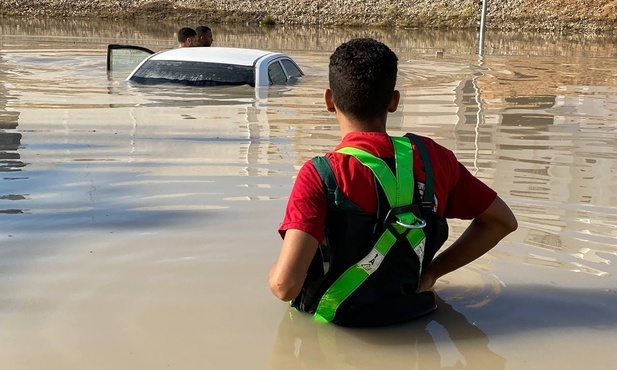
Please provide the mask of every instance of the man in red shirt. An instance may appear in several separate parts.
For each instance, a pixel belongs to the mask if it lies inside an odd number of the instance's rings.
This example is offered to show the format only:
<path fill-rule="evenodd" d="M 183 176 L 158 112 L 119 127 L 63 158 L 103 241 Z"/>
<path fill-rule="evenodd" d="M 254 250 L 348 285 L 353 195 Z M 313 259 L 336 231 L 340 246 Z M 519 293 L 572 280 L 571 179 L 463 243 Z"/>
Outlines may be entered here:
<path fill-rule="evenodd" d="M 294 300 L 294 307 L 330 321 L 338 322 L 334 315 L 343 315 L 356 309 L 370 316 L 373 309 L 381 316 L 395 315 L 374 301 L 384 301 L 386 306 L 399 306 L 400 300 L 415 300 L 433 287 L 437 279 L 477 259 L 518 227 L 512 212 L 493 190 L 469 173 L 452 152 L 426 137 L 415 137 L 413 146 L 404 138 L 392 138 L 386 132 L 387 114 L 397 109 L 401 94 L 395 89 L 398 57 L 385 45 L 372 39 L 354 39 L 339 46 L 331 56 L 329 68 L 329 88 L 324 91 L 326 109 L 335 114 L 340 126 L 342 141 L 334 150 L 325 155 L 334 180 L 329 182 L 315 160 L 306 162 L 299 172 L 289 199 L 284 218 L 279 229 L 283 242 L 279 257 L 270 270 L 269 285 L 274 295 L 284 301 Z M 473 219 L 465 232 L 449 247 L 432 259 L 433 255 L 445 240 L 441 238 L 435 250 L 425 252 L 425 236 L 410 237 L 431 214 L 441 218 Z M 409 286 L 398 286 L 392 279 L 411 279 L 397 261 L 406 259 L 417 272 Z M 412 197 L 417 194 L 414 204 L 419 204 L 413 213 L 405 202 L 393 205 L 400 197 Z M 378 238 L 387 234 L 392 231 L 392 241 L 379 245 Z M 354 206 L 345 210 L 342 223 L 337 213 L 346 203 Z M 399 189 L 406 176 L 410 178 L 401 192 L 387 189 Z M 319 265 L 320 276 L 311 276 L 315 265 Z M 434 199 L 426 199 L 425 192 L 429 187 Z M 397 175 L 388 177 L 382 173 L 395 171 Z M 406 163 L 412 166 L 406 175 L 404 169 Z M 396 210 L 396 218 L 390 218 L 390 211 Z M 334 200 L 333 193 L 345 201 Z M 385 203 L 388 216 L 382 215 Z M 387 284 L 396 285 L 388 291 Z M 369 161 L 383 163 L 370 165 Z"/>

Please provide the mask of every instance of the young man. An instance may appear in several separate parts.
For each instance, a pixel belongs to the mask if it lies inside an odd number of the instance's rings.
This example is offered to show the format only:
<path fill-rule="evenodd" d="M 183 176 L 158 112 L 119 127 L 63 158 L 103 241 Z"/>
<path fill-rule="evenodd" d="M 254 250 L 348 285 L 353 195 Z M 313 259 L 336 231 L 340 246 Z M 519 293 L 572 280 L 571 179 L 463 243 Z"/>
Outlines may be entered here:
<path fill-rule="evenodd" d="M 518 227 L 510 208 L 491 189 L 468 172 L 451 151 L 425 137 L 390 137 L 386 132 L 387 114 L 397 109 L 401 94 L 395 89 L 398 57 L 385 45 L 372 39 L 354 39 L 339 46 L 329 59 L 329 87 L 324 94 L 326 108 L 337 117 L 343 141 L 333 151 L 305 163 L 300 170 L 289 198 L 284 219 L 279 229 L 283 242 L 279 257 L 270 270 L 269 285 L 274 295 L 302 311 L 314 313 L 317 318 L 343 325 L 356 326 L 384 325 L 405 321 L 432 311 L 435 307 L 433 294 L 430 290 L 439 278 L 477 259 Z M 447 237 L 446 218 L 472 219 L 470 226 L 452 245 L 432 259 Z"/>
<path fill-rule="evenodd" d="M 212 46 L 213 40 L 212 29 L 206 26 L 198 26 L 196 29 L 196 39 L 195 46 L 208 47 Z"/>
<path fill-rule="evenodd" d="M 189 47 L 194 46 L 194 44 L 196 36 L 196 31 L 191 28 L 187 27 L 183 27 L 185 28 L 181 28 L 178 32 L 178 39 L 179 45 L 177 46 L 181 48 L 184 47 Z"/>

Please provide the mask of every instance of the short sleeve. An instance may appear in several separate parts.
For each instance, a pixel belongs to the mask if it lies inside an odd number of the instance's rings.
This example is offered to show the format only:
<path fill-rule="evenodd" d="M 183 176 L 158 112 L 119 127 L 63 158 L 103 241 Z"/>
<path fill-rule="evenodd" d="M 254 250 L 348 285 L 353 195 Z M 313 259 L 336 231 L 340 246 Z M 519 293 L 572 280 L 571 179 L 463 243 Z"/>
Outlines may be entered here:
<path fill-rule="evenodd" d="M 495 191 L 488 186 L 469 172 L 466 167 L 457 161 L 459 167 L 457 180 L 454 186 L 451 190 L 448 197 L 447 207 L 445 211 L 445 217 L 449 218 L 472 219 L 478 216 L 486 210 L 495 199 L 497 195 Z"/>
<path fill-rule="evenodd" d="M 311 161 L 307 161 L 299 171 L 288 200 L 283 221 L 279 227 L 279 234 L 284 238 L 286 230 L 293 229 L 297 229 L 305 232 L 311 235 L 320 242 L 324 241 L 326 210 L 327 212 L 327 199 L 323 183 L 317 171 Z"/>

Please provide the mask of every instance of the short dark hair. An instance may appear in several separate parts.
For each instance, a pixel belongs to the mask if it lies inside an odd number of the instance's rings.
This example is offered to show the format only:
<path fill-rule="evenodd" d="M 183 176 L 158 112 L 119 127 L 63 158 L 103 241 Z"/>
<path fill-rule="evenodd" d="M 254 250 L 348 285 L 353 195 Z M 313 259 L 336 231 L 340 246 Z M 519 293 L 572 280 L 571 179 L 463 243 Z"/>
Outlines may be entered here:
<path fill-rule="evenodd" d="M 195 32 L 196 30 L 196 35 L 199 36 L 206 34 L 209 31 L 211 31 L 211 28 L 207 26 L 201 25 L 197 27 L 196 26 Z"/>
<path fill-rule="evenodd" d="M 196 35 L 196 31 L 189 27 L 182 27 L 178 32 L 178 41 L 182 43 L 186 42 L 187 39 L 191 37 L 195 37 Z"/>
<path fill-rule="evenodd" d="M 340 45 L 330 57 L 329 70 L 329 82 L 333 100 L 336 107 L 344 113 L 358 119 L 376 118 L 386 113 L 396 84 L 398 58 L 390 48 L 381 42 L 368 38 L 356 38 Z"/>

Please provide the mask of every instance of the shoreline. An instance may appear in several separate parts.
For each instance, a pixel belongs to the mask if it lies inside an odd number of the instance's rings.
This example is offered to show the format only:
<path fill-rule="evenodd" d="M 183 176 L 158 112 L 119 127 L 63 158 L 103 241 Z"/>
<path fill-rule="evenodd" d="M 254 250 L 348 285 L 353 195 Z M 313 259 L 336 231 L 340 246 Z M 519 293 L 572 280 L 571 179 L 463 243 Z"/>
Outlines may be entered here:
<path fill-rule="evenodd" d="M 232 2 L 225 0 L 200 1 L 196 0 L 125 0 L 121 2 L 114 0 L 20 0 L 0 0 L 0 18 L 26 17 L 35 18 L 129 19 L 146 20 L 180 20 L 207 24 L 236 23 L 245 24 L 331 26 L 469 29 L 479 28 L 482 1 L 474 0 L 436 1 L 428 0 L 405 1 L 373 0 L 368 6 L 366 0 L 297 0 L 293 7 L 287 2 L 264 0 L 239 0 Z M 486 29 L 509 31 L 542 31 L 568 33 L 603 34 L 613 34 L 617 29 L 617 0 L 548 0 L 539 4 L 530 0 L 491 0 L 487 6 Z"/>

